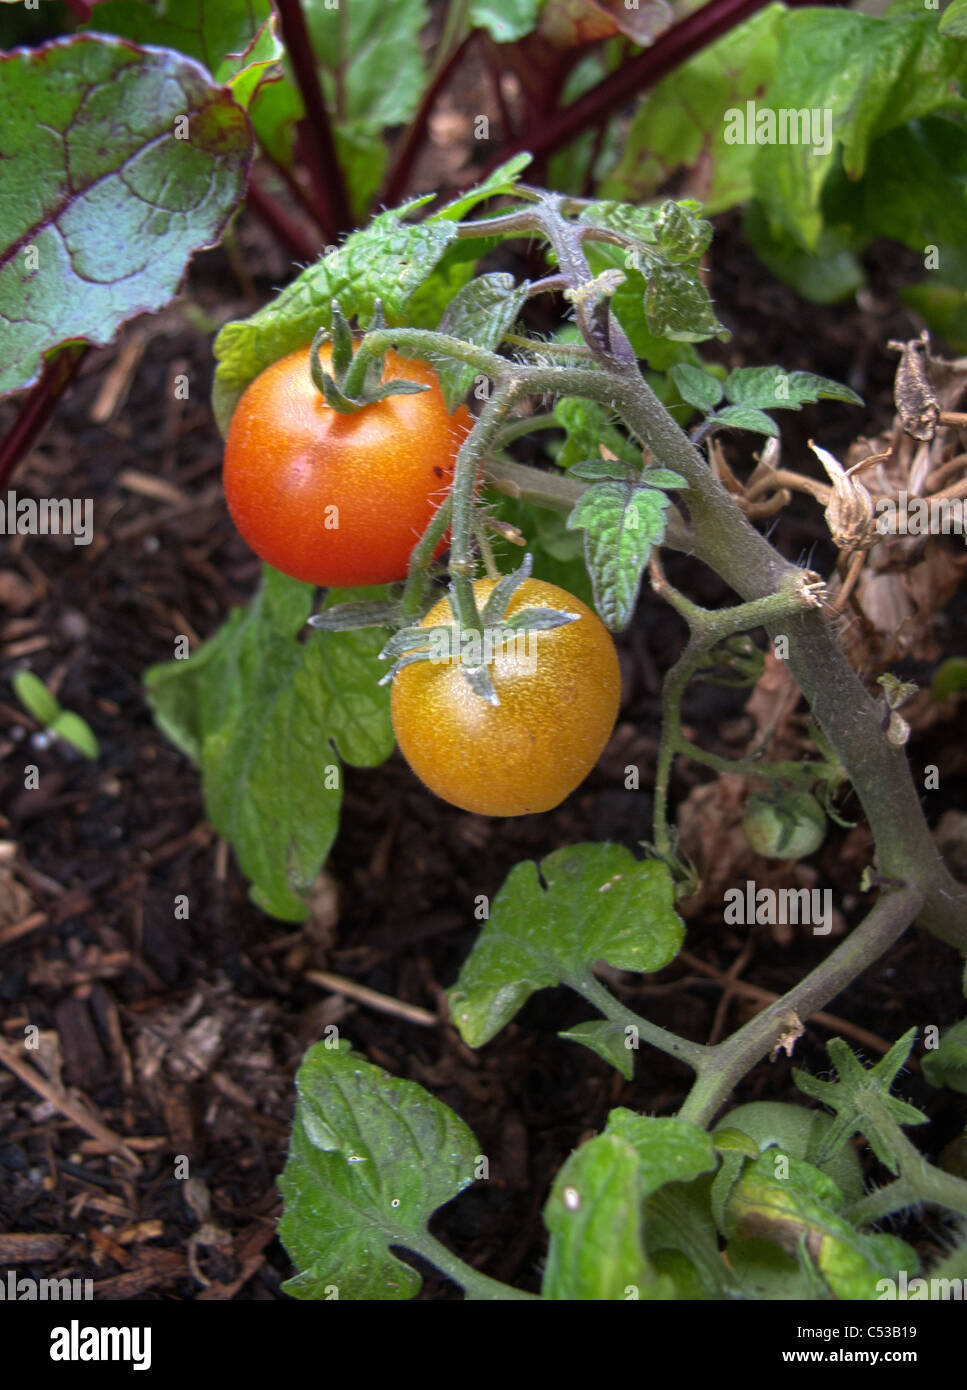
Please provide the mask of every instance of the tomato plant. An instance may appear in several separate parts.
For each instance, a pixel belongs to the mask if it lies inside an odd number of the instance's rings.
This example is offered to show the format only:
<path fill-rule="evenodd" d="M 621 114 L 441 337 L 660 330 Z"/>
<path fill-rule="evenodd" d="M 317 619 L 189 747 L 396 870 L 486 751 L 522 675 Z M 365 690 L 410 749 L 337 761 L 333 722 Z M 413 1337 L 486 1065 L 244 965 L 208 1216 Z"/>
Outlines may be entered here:
<path fill-rule="evenodd" d="M 462 809 L 493 816 L 513 816 L 549 810 L 558 804 L 582 781 L 597 760 L 613 728 L 620 698 L 620 671 L 614 643 L 598 617 L 579 600 L 554 585 L 526 578 L 512 596 L 506 611 L 508 617 L 527 609 L 554 609 L 576 616 L 576 621 L 545 631 L 496 632 L 492 650 L 484 653 L 499 704 L 481 699 L 464 680 L 458 653 L 461 633 L 446 598 L 435 605 L 422 620 L 426 629 L 449 623 L 454 653 L 449 659 L 421 661 L 404 667 L 393 680 L 392 724 L 401 750 L 416 775 L 439 796 Z M 493 579 L 480 579 L 474 585 L 474 597 L 483 605 L 495 587 Z"/>
<path fill-rule="evenodd" d="M 404 578 L 413 547 L 448 491 L 457 450 L 470 425 L 470 413 L 463 405 L 451 416 L 447 411 L 435 371 L 425 363 L 403 359 L 390 349 L 384 361 L 383 381 L 405 378 L 427 388 L 417 394 L 390 395 L 345 416 L 330 406 L 312 381 L 309 346 L 284 356 L 261 373 L 246 389 L 233 415 L 226 441 L 223 474 L 226 499 L 234 523 L 253 550 L 268 564 L 297 579 L 323 586 L 373 585 Z M 318 349 L 324 364 L 332 362 L 332 344 Z M 438 554 L 447 546 L 446 536 L 437 547 Z"/>

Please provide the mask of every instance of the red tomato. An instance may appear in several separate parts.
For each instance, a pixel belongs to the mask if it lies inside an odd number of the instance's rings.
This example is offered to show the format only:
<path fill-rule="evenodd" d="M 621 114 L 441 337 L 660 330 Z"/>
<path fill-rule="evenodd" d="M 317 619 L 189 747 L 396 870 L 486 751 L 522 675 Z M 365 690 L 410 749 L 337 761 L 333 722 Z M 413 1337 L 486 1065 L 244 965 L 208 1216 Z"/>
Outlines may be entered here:
<path fill-rule="evenodd" d="M 462 404 L 452 416 L 447 412 L 437 375 L 430 365 L 387 352 L 382 380 L 405 379 L 428 385 L 429 389 L 414 395 L 393 395 L 346 416 L 329 407 L 311 379 L 307 346 L 267 367 L 245 390 L 232 417 L 226 442 L 223 477 L 228 509 L 236 526 L 251 548 L 271 566 L 300 580 L 323 586 L 368 586 L 405 578 L 411 552 L 450 488 L 457 451 L 473 423 L 469 411 Z M 319 350 L 323 366 L 332 358 L 330 345 Z M 446 536 L 435 554 L 447 548 Z"/>

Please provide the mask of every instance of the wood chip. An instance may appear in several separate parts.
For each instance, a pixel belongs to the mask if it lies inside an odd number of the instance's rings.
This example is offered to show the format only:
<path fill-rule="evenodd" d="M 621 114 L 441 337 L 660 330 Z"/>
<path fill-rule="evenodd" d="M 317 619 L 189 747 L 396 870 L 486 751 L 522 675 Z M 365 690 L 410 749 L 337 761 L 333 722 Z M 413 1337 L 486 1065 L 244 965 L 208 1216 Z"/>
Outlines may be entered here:
<path fill-rule="evenodd" d="M 33 1090 L 53 1105 L 55 1109 L 87 1133 L 109 1145 L 112 1151 L 120 1154 L 137 1169 L 141 1168 L 140 1160 L 126 1144 L 74 1097 L 60 1091 L 23 1058 L 15 1047 L 0 1039 L 0 1061 Z"/>
<path fill-rule="evenodd" d="M 397 1000 L 351 980 L 328 972 L 311 970 L 306 972 L 304 978 L 314 984 L 366 1004 L 378 1011 L 393 1015 L 423 1026 L 439 1026 L 440 1020 L 438 1016 L 420 1007 Z"/>
<path fill-rule="evenodd" d="M 181 507 L 189 505 L 190 500 L 187 494 L 167 480 L 156 475 L 144 473 L 138 470 L 128 468 L 121 471 L 117 476 L 117 482 L 127 490 L 142 496 Z"/>
<path fill-rule="evenodd" d="M 54 1260 L 64 1256 L 71 1242 L 71 1237 L 63 1234 L 45 1233 L 0 1233 L 0 1264 L 13 1264 Z"/>
<path fill-rule="evenodd" d="M 133 1299 L 150 1289 L 175 1282 L 188 1274 L 187 1259 L 179 1252 L 166 1249 L 145 1252 L 146 1258 L 138 1267 L 115 1277 L 95 1282 L 93 1290 L 95 1300 L 126 1300 Z"/>

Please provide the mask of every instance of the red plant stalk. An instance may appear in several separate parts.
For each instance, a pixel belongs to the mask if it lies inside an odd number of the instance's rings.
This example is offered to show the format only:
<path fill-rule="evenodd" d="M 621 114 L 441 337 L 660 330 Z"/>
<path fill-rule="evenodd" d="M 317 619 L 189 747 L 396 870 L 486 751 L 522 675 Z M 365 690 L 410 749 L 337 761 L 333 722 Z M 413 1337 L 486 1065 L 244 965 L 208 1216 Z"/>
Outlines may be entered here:
<path fill-rule="evenodd" d="M 21 403 L 19 411 L 12 427 L 0 445 L 0 489 L 6 485 L 18 464 L 29 451 L 45 426 L 58 401 L 73 379 L 88 349 L 86 344 L 71 344 L 61 349 L 45 366 L 39 380 L 30 390 Z"/>
<path fill-rule="evenodd" d="M 280 20 L 282 35 L 301 95 L 306 113 L 305 129 L 309 156 L 307 161 L 320 214 L 320 224 L 326 243 L 337 244 L 340 234 L 352 230 L 353 224 L 344 178 L 337 156 L 334 138 L 319 79 L 313 48 L 299 0 L 275 0 Z"/>
<path fill-rule="evenodd" d="M 667 30 L 657 42 L 608 76 L 572 104 L 546 118 L 536 117 L 520 136 L 500 148 L 478 177 L 483 178 L 513 154 L 526 149 L 539 160 L 568 144 L 585 129 L 595 125 L 643 90 L 653 85 L 688 58 L 765 6 L 768 0 L 712 0 Z"/>

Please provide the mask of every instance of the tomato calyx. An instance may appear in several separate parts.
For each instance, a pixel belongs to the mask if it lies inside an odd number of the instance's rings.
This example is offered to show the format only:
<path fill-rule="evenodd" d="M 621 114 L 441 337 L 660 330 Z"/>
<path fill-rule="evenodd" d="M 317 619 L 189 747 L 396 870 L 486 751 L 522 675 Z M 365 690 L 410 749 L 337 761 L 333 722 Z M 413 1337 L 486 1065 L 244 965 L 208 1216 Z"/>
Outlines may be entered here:
<path fill-rule="evenodd" d="M 310 369 L 313 382 L 330 407 L 342 414 L 353 414 L 392 395 L 418 394 L 430 389 L 426 384 L 400 379 L 382 382 L 385 353 L 373 354 L 367 353 L 361 370 L 355 359 L 354 347 L 358 345 L 336 299 L 331 304 L 331 324 L 329 328 L 320 328 L 313 338 L 310 350 Z M 369 331 L 379 331 L 386 327 L 381 301 L 377 299 Z M 330 370 L 323 368 L 318 349 L 326 343 L 332 343 Z"/>
<path fill-rule="evenodd" d="M 520 654 L 537 633 L 550 630 L 578 621 L 580 615 L 563 610 L 538 607 L 522 609 L 508 616 L 507 609 L 519 586 L 531 576 L 532 558 L 528 553 L 519 569 L 502 576 L 491 592 L 480 615 L 480 628 L 460 628 L 456 602 L 451 587 L 449 599 L 454 622 L 430 627 L 421 624 L 404 626 L 389 639 L 380 654 L 381 659 L 394 662 L 379 684 L 388 684 L 406 666 L 422 661 L 459 666 L 473 693 L 495 706 L 500 704 L 491 675 L 491 667 L 498 656 L 509 651 Z"/>

